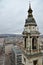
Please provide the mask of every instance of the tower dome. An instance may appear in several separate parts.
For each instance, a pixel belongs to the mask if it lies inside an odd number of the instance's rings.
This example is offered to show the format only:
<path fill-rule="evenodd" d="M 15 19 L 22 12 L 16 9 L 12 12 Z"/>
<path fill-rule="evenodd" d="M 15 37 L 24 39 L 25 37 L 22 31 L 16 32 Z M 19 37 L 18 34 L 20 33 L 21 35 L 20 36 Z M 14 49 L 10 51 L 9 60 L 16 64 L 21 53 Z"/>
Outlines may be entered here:
<path fill-rule="evenodd" d="M 31 7 L 31 6 L 30 2 L 29 5 L 28 16 L 26 20 L 25 25 L 26 26 L 30 25 L 37 26 L 36 22 L 32 14 L 33 11 Z"/>

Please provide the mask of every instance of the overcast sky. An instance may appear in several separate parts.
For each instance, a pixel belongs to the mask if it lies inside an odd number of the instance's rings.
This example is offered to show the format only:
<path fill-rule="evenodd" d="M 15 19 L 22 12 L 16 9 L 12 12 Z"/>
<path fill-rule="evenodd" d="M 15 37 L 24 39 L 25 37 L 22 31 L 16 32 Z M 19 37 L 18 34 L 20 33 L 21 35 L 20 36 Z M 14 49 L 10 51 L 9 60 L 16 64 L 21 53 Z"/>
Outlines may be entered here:
<path fill-rule="evenodd" d="M 4 34 L 4 33 L 8 34 L 6 33 L 22 33 L 24 27 L 25 21 L 26 17 L 27 19 L 27 14 L 29 13 L 27 13 L 29 6 L 29 0 L 0 0 L 0 33 Z M 43 34 L 43 0 L 31 0 L 32 10 L 33 8 L 33 14 L 38 26 L 40 32 Z"/>

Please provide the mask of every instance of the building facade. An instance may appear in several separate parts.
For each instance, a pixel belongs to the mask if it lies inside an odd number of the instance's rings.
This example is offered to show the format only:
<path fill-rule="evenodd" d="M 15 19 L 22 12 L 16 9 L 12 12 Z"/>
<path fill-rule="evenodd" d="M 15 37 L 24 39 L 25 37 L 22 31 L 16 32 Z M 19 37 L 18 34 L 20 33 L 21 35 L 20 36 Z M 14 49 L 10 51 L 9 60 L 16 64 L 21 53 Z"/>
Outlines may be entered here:
<path fill-rule="evenodd" d="M 12 49 L 12 52 L 10 58 L 11 65 L 22 65 L 22 53 L 19 47 L 18 46 L 14 46 Z"/>
<path fill-rule="evenodd" d="M 32 13 L 33 11 L 31 8 L 31 4 L 29 4 L 28 16 L 25 23 L 23 34 L 23 44 L 22 53 L 23 51 L 22 58 L 22 63 L 25 65 L 42 65 L 42 58 L 43 52 L 42 54 L 41 50 L 39 42 L 40 43 L 39 37 L 40 33 L 37 27 L 37 25 Z"/>
<path fill-rule="evenodd" d="M 40 35 L 40 39 L 41 45 L 40 45 L 42 49 L 43 52 L 43 35 Z"/>

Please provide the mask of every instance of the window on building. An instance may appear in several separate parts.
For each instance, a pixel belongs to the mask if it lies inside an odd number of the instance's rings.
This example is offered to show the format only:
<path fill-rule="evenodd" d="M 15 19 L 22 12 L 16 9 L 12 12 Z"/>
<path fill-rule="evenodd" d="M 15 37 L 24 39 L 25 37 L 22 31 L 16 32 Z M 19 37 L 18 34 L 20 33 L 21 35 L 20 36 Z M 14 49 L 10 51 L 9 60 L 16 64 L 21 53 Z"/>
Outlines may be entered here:
<path fill-rule="evenodd" d="M 34 62 L 33 60 L 33 65 L 37 65 L 37 60 L 35 60 Z"/>
<path fill-rule="evenodd" d="M 24 61 L 26 64 L 26 59 L 24 57 Z"/>
<path fill-rule="evenodd" d="M 33 28 L 34 30 L 34 27 Z"/>
<path fill-rule="evenodd" d="M 25 41 L 25 49 L 26 47 L 26 37 L 24 41 Z"/>
<path fill-rule="evenodd" d="M 37 39 L 34 37 L 33 36 L 32 43 L 32 49 L 37 49 Z"/>

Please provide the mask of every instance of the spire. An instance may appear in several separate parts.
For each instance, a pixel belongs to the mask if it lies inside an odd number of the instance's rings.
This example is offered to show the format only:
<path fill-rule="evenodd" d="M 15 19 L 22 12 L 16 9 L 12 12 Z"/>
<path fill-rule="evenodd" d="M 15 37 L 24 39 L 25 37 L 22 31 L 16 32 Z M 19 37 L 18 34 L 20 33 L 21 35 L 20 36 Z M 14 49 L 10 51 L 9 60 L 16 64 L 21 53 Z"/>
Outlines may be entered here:
<path fill-rule="evenodd" d="M 31 8 L 31 3 L 29 1 L 29 5 L 28 16 L 32 16 L 32 12 L 33 10 Z"/>
<path fill-rule="evenodd" d="M 28 18 L 26 19 L 25 26 L 32 25 L 33 26 L 37 26 L 37 25 L 32 13 L 33 11 L 31 7 L 31 3 L 29 1 L 29 5 L 28 14 Z"/>
<path fill-rule="evenodd" d="M 31 9 L 31 4 L 29 0 L 29 9 Z"/>

